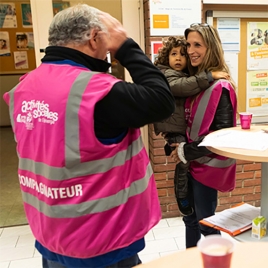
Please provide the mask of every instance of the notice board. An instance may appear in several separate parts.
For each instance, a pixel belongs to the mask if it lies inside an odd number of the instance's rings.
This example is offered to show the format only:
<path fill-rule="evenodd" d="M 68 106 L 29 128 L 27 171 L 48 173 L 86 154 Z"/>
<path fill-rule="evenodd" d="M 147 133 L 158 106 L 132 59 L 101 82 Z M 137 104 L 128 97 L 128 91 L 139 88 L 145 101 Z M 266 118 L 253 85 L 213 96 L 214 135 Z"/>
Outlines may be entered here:
<path fill-rule="evenodd" d="M 267 22 L 268 20 L 267 18 L 241 18 L 240 21 L 240 51 L 238 54 L 238 86 L 237 90 L 238 104 L 238 110 L 241 111 L 246 111 L 247 109 L 247 95 L 246 97 L 247 91 L 247 46 L 248 42 L 247 37 L 247 26 L 249 22 Z M 217 18 L 213 18 L 213 23 L 214 27 L 217 27 Z M 267 67 L 268 69 L 268 64 Z"/>
<path fill-rule="evenodd" d="M 33 70 L 36 66 L 32 21 L 30 2 L 10 1 L 1 2 L 0 5 L 0 74 L 22 74 Z"/>

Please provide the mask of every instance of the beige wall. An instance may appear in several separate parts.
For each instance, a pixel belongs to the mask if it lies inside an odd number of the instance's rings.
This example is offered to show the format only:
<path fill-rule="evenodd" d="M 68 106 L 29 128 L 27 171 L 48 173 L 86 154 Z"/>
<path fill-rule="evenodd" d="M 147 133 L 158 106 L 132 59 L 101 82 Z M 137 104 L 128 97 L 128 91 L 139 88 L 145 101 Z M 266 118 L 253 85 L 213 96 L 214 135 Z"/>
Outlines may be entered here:
<path fill-rule="evenodd" d="M 39 66 L 41 62 L 41 59 L 44 55 L 44 53 L 40 52 L 40 49 L 44 49 L 48 44 L 48 29 L 51 21 L 53 17 L 53 13 L 52 4 L 54 1 L 50 0 L 43 1 L 37 0 L 30 0 L 32 12 L 33 24 L 33 28 L 35 43 L 36 66 Z M 71 6 L 75 5 L 79 3 L 84 3 L 95 7 L 104 11 L 108 12 L 120 21 L 122 21 L 121 0 L 90 0 L 84 1 L 77 0 L 73 1 L 69 1 Z M 59 2 L 58 0 L 55 2 Z"/>
<path fill-rule="evenodd" d="M 69 1 L 71 6 L 75 5 L 80 3 L 89 5 L 96 8 L 108 13 L 110 13 L 110 14 L 121 22 L 123 22 L 122 21 L 121 0 L 86 0 L 82 1 L 78 0 L 72 0 L 74 1 Z M 59 1 L 54 1 L 57 2 Z"/>
<path fill-rule="evenodd" d="M 10 120 L 8 107 L 2 97 L 4 93 L 10 90 L 19 82 L 19 77 L 22 75 L 0 75 L 0 118 L 0 126 L 10 126 Z"/>

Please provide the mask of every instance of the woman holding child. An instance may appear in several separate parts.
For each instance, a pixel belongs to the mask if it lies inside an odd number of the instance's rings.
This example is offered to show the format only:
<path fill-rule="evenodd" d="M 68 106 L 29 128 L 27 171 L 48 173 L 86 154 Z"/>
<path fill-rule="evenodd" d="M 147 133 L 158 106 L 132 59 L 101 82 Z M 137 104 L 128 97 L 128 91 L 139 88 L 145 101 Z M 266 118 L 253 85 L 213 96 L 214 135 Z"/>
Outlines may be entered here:
<path fill-rule="evenodd" d="M 237 100 L 234 85 L 229 75 L 228 79 L 221 79 L 213 81 L 208 89 L 199 93 L 196 96 L 187 98 L 185 105 L 185 115 L 187 123 L 187 141 L 171 145 L 177 148 L 170 154 L 176 163 L 182 162 L 185 163 L 190 162 L 188 176 L 188 199 L 194 210 L 192 214 L 182 217 L 186 227 L 186 248 L 194 247 L 202 235 L 219 234 L 218 230 L 199 224 L 199 220 L 214 215 L 217 207 L 217 191 L 226 192 L 232 191 L 235 186 L 236 163 L 235 160 L 217 155 L 211 152 L 205 146 L 198 146 L 205 136 L 211 132 L 224 128 L 232 127 L 236 125 L 236 116 Z M 191 64 L 190 71 L 190 75 L 197 75 L 204 71 L 210 72 L 219 71 L 227 72 L 230 75 L 229 69 L 226 64 L 220 39 L 217 30 L 207 24 L 193 24 L 185 30 L 185 37 L 187 41 L 187 51 Z"/>
<path fill-rule="evenodd" d="M 214 80 L 227 77 L 228 73 L 220 71 L 203 71 L 190 77 L 188 68 L 189 62 L 189 58 L 187 54 L 187 43 L 184 36 L 171 36 L 163 41 L 163 46 L 159 49 L 157 58 L 154 63 L 161 71 L 167 79 L 172 93 L 176 102 L 176 107 L 174 113 L 168 118 L 160 122 L 156 122 L 154 125 L 154 130 L 156 135 L 162 134 L 167 142 L 164 147 L 166 155 L 168 156 L 174 148 L 169 144 L 185 142 L 186 140 L 185 102 L 188 97 L 194 96 L 207 89 Z M 174 190 L 179 210 L 182 216 L 186 216 L 193 213 L 193 208 L 188 200 L 188 179 L 187 175 L 189 163 L 183 163 L 183 161 L 176 165 L 174 175 Z"/>

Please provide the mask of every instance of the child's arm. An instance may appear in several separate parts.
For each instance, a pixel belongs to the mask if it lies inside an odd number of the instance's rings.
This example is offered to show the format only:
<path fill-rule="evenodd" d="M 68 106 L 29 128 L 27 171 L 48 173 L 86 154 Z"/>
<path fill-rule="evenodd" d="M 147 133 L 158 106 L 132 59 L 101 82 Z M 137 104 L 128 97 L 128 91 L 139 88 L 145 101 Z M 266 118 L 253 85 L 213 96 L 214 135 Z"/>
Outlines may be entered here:
<path fill-rule="evenodd" d="M 172 93 L 175 97 L 186 97 L 193 96 L 208 88 L 211 85 L 209 84 L 215 80 L 213 79 L 226 78 L 227 73 L 223 72 L 207 72 L 209 73 L 204 72 L 204 71 L 194 76 L 186 77 L 184 73 L 175 71 L 171 69 L 170 69 L 165 72 L 165 75 L 169 83 Z"/>

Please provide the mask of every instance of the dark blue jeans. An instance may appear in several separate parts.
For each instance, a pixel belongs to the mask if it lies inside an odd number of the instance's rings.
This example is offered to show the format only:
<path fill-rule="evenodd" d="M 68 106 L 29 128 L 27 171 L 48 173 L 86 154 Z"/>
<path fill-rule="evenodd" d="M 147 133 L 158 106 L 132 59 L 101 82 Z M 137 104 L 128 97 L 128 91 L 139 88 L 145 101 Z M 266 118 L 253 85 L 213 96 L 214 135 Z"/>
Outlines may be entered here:
<path fill-rule="evenodd" d="M 214 215 L 216 210 L 217 204 L 217 190 L 211 188 L 202 184 L 194 179 L 190 173 L 188 173 L 188 199 L 190 203 L 194 209 L 194 213 L 188 216 L 184 216 L 183 219 L 186 229 L 186 248 L 195 247 L 202 234 L 205 236 L 212 234 L 219 234 L 221 233 L 217 230 L 201 224 L 199 224 L 199 220 Z M 215 177 L 210 179 L 216 179 Z"/>
<path fill-rule="evenodd" d="M 141 263 L 141 261 L 138 256 L 138 254 L 135 254 L 135 255 L 129 258 L 122 260 L 119 262 L 115 264 L 106 267 L 109 268 L 130 268 L 137 265 Z M 51 261 L 44 258 L 42 260 L 43 264 L 43 268 L 69 268 L 65 266 L 64 266 L 57 262 Z M 81 268 L 79 267 L 71 267 L 74 268 Z M 89 268 L 95 268 L 93 267 L 86 267 Z"/>

